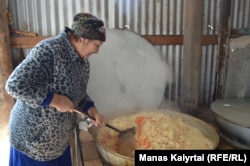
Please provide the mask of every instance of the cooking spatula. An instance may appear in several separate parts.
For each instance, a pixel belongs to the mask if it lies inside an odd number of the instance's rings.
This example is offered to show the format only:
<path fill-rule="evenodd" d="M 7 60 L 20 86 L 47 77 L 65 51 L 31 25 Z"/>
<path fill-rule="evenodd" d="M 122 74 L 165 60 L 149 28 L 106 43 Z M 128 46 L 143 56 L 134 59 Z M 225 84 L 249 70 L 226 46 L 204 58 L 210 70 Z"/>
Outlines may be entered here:
<path fill-rule="evenodd" d="M 119 138 L 124 138 L 129 136 L 133 136 L 136 132 L 136 131 L 135 127 L 133 127 L 123 130 L 121 130 L 113 126 L 110 126 L 112 125 L 106 123 L 106 127 L 110 128 L 110 129 L 114 130 L 119 133 Z M 91 119 L 94 120 L 96 119 L 83 112 L 79 111 L 75 109 L 74 108 L 74 112 L 75 112 L 82 115 L 86 116 Z"/>

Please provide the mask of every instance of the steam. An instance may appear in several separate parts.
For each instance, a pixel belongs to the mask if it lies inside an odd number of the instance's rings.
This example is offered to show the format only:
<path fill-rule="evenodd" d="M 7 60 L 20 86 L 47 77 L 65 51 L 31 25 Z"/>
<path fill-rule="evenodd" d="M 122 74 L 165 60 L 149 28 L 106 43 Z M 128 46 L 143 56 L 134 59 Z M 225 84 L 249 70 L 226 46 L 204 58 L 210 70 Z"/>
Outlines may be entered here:
<path fill-rule="evenodd" d="M 91 98 L 94 100 L 97 107 L 102 113 L 110 113 L 118 111 L 142 108 L 158 108 L 162 100 L 167 82 L 170 82 L 171 75 L 168 68 L 167 64 L 161 60 L 160 56 L 152 45 L 139 35 L 125 30 L 112 29 L 107 31 L 107 40 L 100 49 L 99 54 L 93 55 L 89 58 L 91 67 L 90 74 L 90 78 L 87 91 Z"/>

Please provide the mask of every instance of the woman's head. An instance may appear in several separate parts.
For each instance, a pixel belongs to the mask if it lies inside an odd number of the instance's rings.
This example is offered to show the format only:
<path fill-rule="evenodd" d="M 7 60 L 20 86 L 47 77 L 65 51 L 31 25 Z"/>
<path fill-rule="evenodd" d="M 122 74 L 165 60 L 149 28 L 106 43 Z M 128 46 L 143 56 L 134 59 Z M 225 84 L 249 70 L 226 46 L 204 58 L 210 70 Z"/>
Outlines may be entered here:
<path fill-rule="evenodd" d="M 86 39 L 95 40 L 99 40 L 103 42 L 106 40 L 106 34 L 103 21 L 92 15 L 88 13 L 79 13 L 74 16 L 74 21 L 71 28 L 73 32 L 76 36 L 81 37 Z"/>
<path fill-rule="evenodd" d="M 73 45 L 78 53 L 82 58 L 88 58 L 91 54 L 99 52 L 99 48 L 106 39 L 106 33 L 103 21 L 92 15 L 88 13 L 79 13 L 74 16 L 74 21 L 72 25 L 71 30 L 73 37 L 71 37 L 71 41 Z"/>

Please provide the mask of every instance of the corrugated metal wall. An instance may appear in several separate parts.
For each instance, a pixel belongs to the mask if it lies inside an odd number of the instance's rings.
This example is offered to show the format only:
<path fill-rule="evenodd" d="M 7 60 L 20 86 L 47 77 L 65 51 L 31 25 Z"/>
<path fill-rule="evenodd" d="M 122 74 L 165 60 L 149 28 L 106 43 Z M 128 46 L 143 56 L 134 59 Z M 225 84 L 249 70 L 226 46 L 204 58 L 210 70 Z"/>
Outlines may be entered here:
<path fill-rule="evenodd" d="M 40 35 L 55 35 L 62 31 L 65 26 L 70 26 L 75 13 L 80 12 L 89 12 L 104 20 L 107 28 L 126 28 L 141 35 L 174 35 L 183 34 L 183 8 L 184 0 L 73 0 L 18 0 L 18 1 L 8 0 L 9 6 L 13 19 L 12 28 L 25 31 L 30 31 L 38 33 Z M 213 98 L 215 83 L 215 78 L 216 54 L 217 46 L 213 45 L 202 46 L 201 89 L 200 104 L 209 104 L 212 102 Z M 166 87 L 166 97 L 173 101 L 177 101 L 179 97 L 180 81 L 181 72 L 180 68 L 183 52 L 183 46 L 181 45 L 172 46 L 172 45 L 165 46 L 155 46 L 163 60 L 170 65 L 173 76 L 172 84 Z M 219 4 L 220 0 L 204 0 L 204 13 L 203 34 L 217 34 L 218 26 Z M 249 0 L 233 0 L 233 27 L 245 28 L 249 26 Z M 25 50 L 26 54 L 29 50 Z"/>
<path fill-rule="evenodd" d="M 232 0 L 232 9 L 231 7 L 232 13 L 232 28 L 235 29 L 249 29 L 250 27 L 250 10 L 249 12 L 250 6 L 250 0 Z"/>

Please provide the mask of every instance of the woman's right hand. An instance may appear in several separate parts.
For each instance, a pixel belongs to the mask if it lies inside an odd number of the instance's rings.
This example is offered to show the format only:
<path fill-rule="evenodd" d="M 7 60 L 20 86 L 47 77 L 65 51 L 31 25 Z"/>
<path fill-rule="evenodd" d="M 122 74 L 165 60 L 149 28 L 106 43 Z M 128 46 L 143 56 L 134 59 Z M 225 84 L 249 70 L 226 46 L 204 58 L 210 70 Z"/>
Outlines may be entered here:
<path fill-rule="evenodd" d="M 50 104 L 50 106 L 55 108 L 58 110 L 56 111 L 65 112 L 73 112 L 74 108 L 74 104 L 67 96 L 61 95 L 54 93 L 53 96 L 52 100 Z"/>

